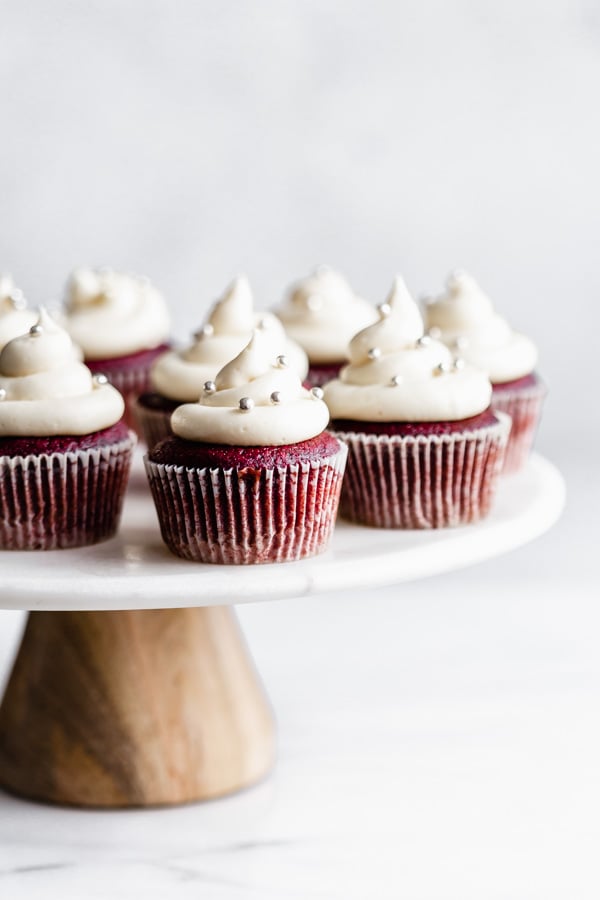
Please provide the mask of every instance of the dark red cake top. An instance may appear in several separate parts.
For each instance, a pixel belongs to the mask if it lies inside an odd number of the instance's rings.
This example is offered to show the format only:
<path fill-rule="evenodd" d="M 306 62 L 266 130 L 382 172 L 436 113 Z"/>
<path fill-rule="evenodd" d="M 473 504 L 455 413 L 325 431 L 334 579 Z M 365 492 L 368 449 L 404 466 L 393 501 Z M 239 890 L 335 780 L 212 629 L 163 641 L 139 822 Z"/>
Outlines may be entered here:
<path fill-rule="evenodd" d="M 335 455 L 340 449 L 338 440 L 327 432 L 323 433 L 309 440 L 294 444 L 270 447 L 234 447 L 226 445 L 187 441 L 175 436 L 164 439 L 150 451 L 149 456 L 152 461 L 168 465 L 184 466 L 188 468 L 258 469 L 263 468 L 269 469 L 294 464 L 319 460 Z"/>
<path fill-rule="evenodd" d="M 156 392 L 147 392 L 138 397 L 138 403 L 143 407 L 150 410 L 165 412 L 172 412 L 185 401 L 175 401 L 164 396 Z"/>
<path fill-rule="evenodd" d="M 492 386 L 494 391 L 501 391 L 504 389 L 508 390 L 528 388 L 537 386 L 540 382 L 540 380 L 536 373 L 531 373 L 523 377 L 506 382 L 493 383 Z"/>
<path fill-rule="evenodd" d="M 116 369 L 120 371 L 124 369 L 130 369 L 134 370 L 148 368 L 154 361 L 159 356 L 171 348 L 169 344 L 163 343 L 155 348 L 143 350 L 138 352 L 109 358 L 99 359 L 85 359 L 86 366 L 94 373 L 102 372 L 107 374 Z"/>
<path fill-rule="evenodd" d="M 121 421 L 110 427 L 90 434 L 78 436 L 26 437 L 0 437 L 0 456 L 16 457 L 21 456 L 74 452 L 80 450 L 85 450 L 112 445 L 126 439 L 130 431 L 125 422 Z"/>
<path fill-rule="evenodd" d="M 338 419 L 332 421 L 330 426 L 334 431 L 345 432 L 356 432 L 366 434 L 380 434 L 404 436 L 435 435 L 452 434 L 491 426 L 497 424 L 499 420 L 489 407 L 486 411 L 475 416 L 460 420 L 452 421 L 413 423 L 391 422 L 366 422 L 358 420 Z"/>

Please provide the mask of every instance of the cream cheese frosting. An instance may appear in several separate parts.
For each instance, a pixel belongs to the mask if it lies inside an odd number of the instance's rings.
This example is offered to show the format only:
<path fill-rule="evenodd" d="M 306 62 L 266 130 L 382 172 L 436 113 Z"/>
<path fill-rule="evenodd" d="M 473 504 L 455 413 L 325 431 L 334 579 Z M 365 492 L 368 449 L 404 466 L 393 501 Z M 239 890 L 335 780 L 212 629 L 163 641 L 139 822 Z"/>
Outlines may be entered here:
<path fill-rule="evenodd" d="M 187 440 L 238 446 L 280 446 L 305 441 L 320 434 L 327 426 L 329 414 L 319 389 L 307 390 L 303 388 L 299 377 L 281 357 L 277 360 L 272 357 L 270 346 L 262 331 L 256 330 L 247 346 L 231 361 L 220 370 L 213 382 L 208 382 L 198 402 L 179 406 L 171 416 L 171 428 L 176 435 Z"/>
<path fill-rule="evenodd" d="M 0 350 L 11 340 L 27 331 L 37 320 L 37 313 L 27 308 L 26 301 L 22 292 L 15 284 L 11 276 L 6 273 L 0 273 Z"/>
<path fill-rule="evenodd" d="M 449 349 L 441 342 L 425 336 L 420 312 L 401 278 L 397 277 L 387 300 L 379 309 L 379 321 L 358 333 L 349 344 L 350 363 L 342 369 L 338 378 L 325 385 L 324 395 L 333 419 L 351 419 L 374 422 L 424 422 L 461 420 L 481 413 L 490 405 L 491 385 L 485 374 L 470 366 L 454 360 Z"/>
<path fill-rule="evenodd" d="M 293 285 L 287 297 L 276 313 L 284 325 L 288 334 L 302 346 L 308 355 L 310 362 L 316 364 L 343 362 L 348 359 L 348 343 L 357 331 L 376 321 L 377 313 L 371 304 L 355 294 L 341 274 L 326 266 L 320 266 L 314 273 Z"/>
<path fill-rule="evenodd" d="M 303 379 L 308 371 L 308 361 L 305 353 L 296 343 L 288 339 L 281 324 L 273 314 L 255 312 L 251 288 L 245 276 L 238 276 L 213 307 L 204 326 L 197 332 L 193 343 L 185 348 L 166 352 L 153 365 L 150 376 L 153 389 L 169 399 L 181 401 L 196 401 L 201 393 L 204 382 L 215 378 L 217 372 L 245 347 L 255 328 L 260 328 L 273 360 L 279 355 L 287 356 L 291 366 Z"/>
<path fill-rule="evenodd" d="M 78 268 L 72 273 L 67 288 L 65 325 L 74 341 L 82 348 L 85 358 L 90 360 L 109 359 L 154 348 L 167 340 L 170 332 L 170 319 L 164 298 L 146 278 L 104 269 Z"/>
<path fill-rule="evenodd" d="M 502 383 L 526 376 L 534 370 L 538 356 L 536 346 L 528 337 L 512 330 L 508 322 L 496 313 L 491 300 L 468 273 L 460 271 L 451 274 L 446 281 L 446 293 L 426 301 L 425 314 L 427 328 L 469 363 L 487 373 L 492 383 Z"/>
<path fill-rule="evenodd" d="M 109 427 L 118 422 L 124 412 L 124 403 L 120 393 L 100 376 L 93 377 L 88 368 L 80 362 L 70 336 L 42 309 L 37 321 L 28 332 L 10 341 L 0 353 L 0 436 L 22 437 L 27 436 L 40 437 L 62 435 L 86 435 Z"/>

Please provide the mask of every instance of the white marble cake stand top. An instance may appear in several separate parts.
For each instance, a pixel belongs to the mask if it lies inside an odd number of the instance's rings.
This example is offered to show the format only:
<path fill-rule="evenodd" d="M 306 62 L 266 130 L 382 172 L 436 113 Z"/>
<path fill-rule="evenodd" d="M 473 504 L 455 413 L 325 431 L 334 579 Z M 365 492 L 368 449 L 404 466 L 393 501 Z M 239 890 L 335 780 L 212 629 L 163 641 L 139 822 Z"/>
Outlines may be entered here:
<path fill-rule="evenodd" d="M 204 565 L 181 560 L 171 555 L 161 541 L 156 516 L 138 457 L 118 536 L 106 542 L 87 548 L 41 552 L 0 552 L 0 608 L 40 610 L 110 610 L 223 605 L 262 600 L 272 600 L 338 590 L 368 588 L 417 579 L 470 565 L 518 547 L 543 533 L 558 519 L 564 505 L 565 489 L 562 476 L 552 464 L 534 453 L 525 470 L 502 481 L 491 516 L 477 525 L 435 531 L 399 531 L 374 529 L 338 522 L 330 549 L 322 556 L 298 562 L 247 567 Z"/>

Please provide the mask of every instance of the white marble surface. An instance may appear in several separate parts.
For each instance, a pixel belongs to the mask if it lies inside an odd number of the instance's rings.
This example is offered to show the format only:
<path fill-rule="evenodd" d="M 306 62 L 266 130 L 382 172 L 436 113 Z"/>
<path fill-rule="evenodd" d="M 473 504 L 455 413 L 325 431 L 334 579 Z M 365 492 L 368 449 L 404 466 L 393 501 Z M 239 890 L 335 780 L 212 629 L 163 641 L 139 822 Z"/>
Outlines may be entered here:
<path fill-rule="evenodd" d="M 273 776 L 258 788 L 224 801 L 165 811 L 102 813 L 52 809 L 0 795 L 0 896 L 18 900 L 55 900 L 205 897 L 211 900 L 314 898 L 333 900 L 398 900 L 596 900 L 600 892 L 597 858 L 600 798 L 600 666 L 596 642 L 600 620 L 593 547 L 595 460 L 561 461 L 569 483 L 569 502 L 564 518 L 548 535 L 509 556 L 464 571 L 397 588 L 244 607 L 239 612 L 278 716 L 280 741 L 279 761 Z M 0 615 L 0 659 L 7 664 L 20 622 L 18 612 Z"/>

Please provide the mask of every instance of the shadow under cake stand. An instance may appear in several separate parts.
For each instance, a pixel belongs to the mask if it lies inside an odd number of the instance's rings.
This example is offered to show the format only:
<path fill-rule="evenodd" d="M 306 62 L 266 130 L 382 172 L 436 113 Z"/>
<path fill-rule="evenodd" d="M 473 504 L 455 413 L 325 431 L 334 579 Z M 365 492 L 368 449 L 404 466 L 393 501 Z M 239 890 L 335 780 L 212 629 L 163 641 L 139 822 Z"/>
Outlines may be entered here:
<path fill-rule="evenodd" d="M 293 563 L 248 567 L 199 565 L 172 557 L 161 541 L 154 508 L 140 466 L 136 464 L 118 536 L 100 545 L 67 551 L 1 553 L 0 607 L 31 611 L 0 710 L 0 785 L 19 795 L 52 803 L 99 807 L 131 807 L 181 803 L 220 796 L 253 784 L 267 773 L 274 762 L 274 726 L 272 713 L 232 610 L 233 604 L 379 586 L 408 581 L 470 565 L 518 547 L 546 531 L 559 517 L 565 500 L 564 481 L 554 466 L 538 455 L 533 455 L 524 471 L 501 482 L 493 513 L 478 525 L 435 531 L 395 531 L 374 529 L 338 522 L 330 550 L 320 557 Z"/>

